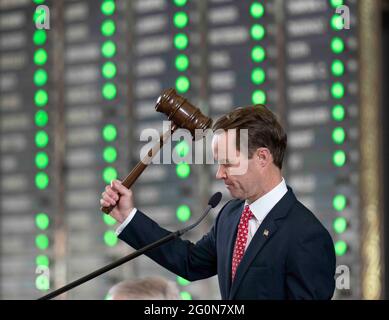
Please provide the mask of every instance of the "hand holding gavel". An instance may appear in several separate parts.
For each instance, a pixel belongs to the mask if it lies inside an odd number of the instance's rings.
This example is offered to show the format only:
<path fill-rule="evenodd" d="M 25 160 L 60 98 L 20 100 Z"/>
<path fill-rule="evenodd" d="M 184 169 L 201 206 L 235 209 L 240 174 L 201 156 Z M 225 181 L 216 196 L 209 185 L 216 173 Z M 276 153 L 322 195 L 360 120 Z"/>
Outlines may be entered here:
<path fill-rule="evenodd" d="M 158 99 L 155 107 L 156 111 L 166 114 L 168 116 L 168 120 L 172 121 L 172 125 L 171 129 L 160 136 L 160 142 L 149 151 L 145 158 L 140 161 L 123 181 L 122 184 L 125 188 L 129 189 L 134 183 L 162 147 L 166 140 L 173 134 L 176 129 L 181 128 L 189 130 L 194 138 L 195 136 L 195 130 L 200 129 L 205 130 L 211 127 L 212 123 L 211 119 L 202 114 L 200 110 L 194 106 L 185 98 L 177 94 L 175 90 L 171 88 L 164 91 Z M 120 196 L 117 195 L 112 203 L 101 198 L 101 209 L 104 213 L 109 214 L 120 200 Z"/>
<path fill-rule="evenodd" d="M 121 224 L 128 216 L 134 207 L 133 195 L 131 190 L 126 188 L 122 184 L 119 180 L 113 180 L 110 185 L 106 186 L 104 191 L 100 200 L 100 204 L 104 207 L 113 207 L 110 214 L 115 220 Z"/>

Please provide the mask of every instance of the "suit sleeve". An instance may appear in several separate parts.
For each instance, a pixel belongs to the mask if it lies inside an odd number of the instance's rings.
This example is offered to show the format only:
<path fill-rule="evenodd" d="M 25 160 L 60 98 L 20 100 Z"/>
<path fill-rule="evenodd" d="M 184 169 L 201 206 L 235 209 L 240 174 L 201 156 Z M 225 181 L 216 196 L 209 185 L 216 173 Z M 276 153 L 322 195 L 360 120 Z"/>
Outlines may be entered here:
<path fill-rule="evenodd" d="M 290 249 L 287 261 L 287 267 L 286 282 L 288 299 L 303 299 L 326 300 L 331 299 L 335 288 L 335 268 L 336 260 L 334 250 L 334 246 L 331 238 L 327 231 L 322 228 L 315 227 L 311 228 L 307 227 L 302 235 L 294 241 Z"/>
<path fill-rule="evenodd" d="M 190 281 L 193 281 L 214 276 L 217 272 L 216 235 L 216 227 L 220 212 L 211 230 L 205 235 L 195 244 L 189 241 L 178 238 L 166 243 L 159 247 L 151 250 L 145 254 L 153 260 L 170 271 Z M 138 210 L 133 219 L 120 234 L 119 238 L 134 248 L 139 249 L 167 235 L 171 232 L 161 227 L 154 221 Z"/>

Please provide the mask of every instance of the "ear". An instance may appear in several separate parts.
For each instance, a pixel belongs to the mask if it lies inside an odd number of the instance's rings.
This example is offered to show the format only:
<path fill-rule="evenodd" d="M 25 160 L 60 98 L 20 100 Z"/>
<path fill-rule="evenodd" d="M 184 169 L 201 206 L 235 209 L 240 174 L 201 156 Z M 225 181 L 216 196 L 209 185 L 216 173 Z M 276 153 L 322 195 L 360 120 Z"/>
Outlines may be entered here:
<path fill-rule="evenodd" d="M 269 149 L 264 147 L 260 147 L 262 148 L 258 148 L 253 156 L 255 157 L 259 164 L 262 168 L 267 166 L 274 161 L 271 153 Z"/>

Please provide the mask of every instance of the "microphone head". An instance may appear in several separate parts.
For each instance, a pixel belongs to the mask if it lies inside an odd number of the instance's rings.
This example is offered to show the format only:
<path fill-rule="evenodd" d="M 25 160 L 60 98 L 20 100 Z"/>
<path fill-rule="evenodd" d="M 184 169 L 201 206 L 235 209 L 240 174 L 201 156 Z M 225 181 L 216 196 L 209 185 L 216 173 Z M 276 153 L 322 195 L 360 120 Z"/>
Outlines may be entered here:
<path fill-rule="evenodd" d="M 189 101 L 182 96 L 178 95 L 175 89 L 171 88 L 163 91 L 158 99 L 155 107 L 156 111 L 166 114 L 171 121 L 180 128 L 186 129 L 190 131 L 194 139 L 198 139 L 202 137 L 202 135 L 196 134 L 196 129 L 205 130 L 212 127 L 212 119 L 204 115 L 200 110 L 200 109 L 191 104 Z"/>
<path fill-rule="evenodd" d="M 208 203 L 208 205 L 209 205 L 213 208 L 215 208 L 220 202 L 222 198 L 222 193 L 220 192 L 218 192 L 214 194 L 210 199 Z"/>

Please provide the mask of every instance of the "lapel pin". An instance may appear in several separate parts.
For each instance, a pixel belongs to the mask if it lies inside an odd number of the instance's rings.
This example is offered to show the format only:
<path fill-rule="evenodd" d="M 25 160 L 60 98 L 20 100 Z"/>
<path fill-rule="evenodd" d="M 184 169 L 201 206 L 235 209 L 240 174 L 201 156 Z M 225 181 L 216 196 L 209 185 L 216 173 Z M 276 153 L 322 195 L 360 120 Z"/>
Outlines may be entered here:
<path fill-rule="evenodd" d="M 266 228 L 263 233 L 263 235 L 267 237 L 269 234 L 269 232 Z"/>

